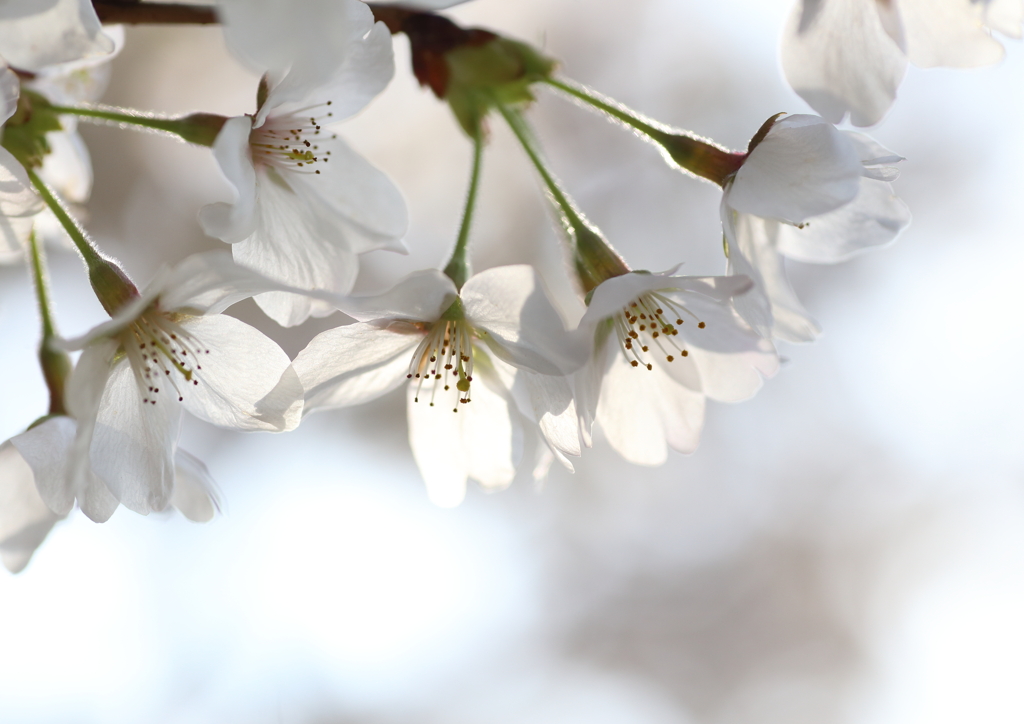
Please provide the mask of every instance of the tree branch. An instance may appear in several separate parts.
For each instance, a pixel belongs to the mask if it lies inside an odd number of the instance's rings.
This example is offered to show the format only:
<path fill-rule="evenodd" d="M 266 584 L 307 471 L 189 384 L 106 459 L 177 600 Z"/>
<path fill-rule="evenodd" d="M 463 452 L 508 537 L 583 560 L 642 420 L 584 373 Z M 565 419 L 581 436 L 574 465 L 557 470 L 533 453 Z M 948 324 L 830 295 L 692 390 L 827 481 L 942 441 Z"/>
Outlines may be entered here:
<path fill-rule="evenodd" d="M 139 24 L 216 24 L 218 20 L 214 7 L 168 3 L 153 3 L 128 0 L 94 0 L 93 5 L 101 22 L 108 23 Z"/>

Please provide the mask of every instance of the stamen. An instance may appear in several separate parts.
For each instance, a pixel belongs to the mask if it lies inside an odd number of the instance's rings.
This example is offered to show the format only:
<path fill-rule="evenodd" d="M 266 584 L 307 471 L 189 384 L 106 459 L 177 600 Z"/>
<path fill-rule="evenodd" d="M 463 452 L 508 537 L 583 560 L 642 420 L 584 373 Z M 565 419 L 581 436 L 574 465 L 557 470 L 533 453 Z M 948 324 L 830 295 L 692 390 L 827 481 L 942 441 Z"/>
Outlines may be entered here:
<path fill-rule="evenodd" d="M 674 339 L 679 334 L 676 326 L 684 324 L 684 316 L 689 316 L 697 320 L 699 329 L 704 329 L 707 325 L 683 305 L 656 292 L 649 292 L 632 301 L 623 309 L 622 314 L 613 318 L 623 352 L 632 367 L 644 367 L 653 371 L 653 364 L 644 357 L 649 352 L 651 345 L 656 346 L 668 363 L 674 362 L 677 357 L 689 357 L 689 352 Z M 675 319 L 674 325 L 665 318 Z"/>

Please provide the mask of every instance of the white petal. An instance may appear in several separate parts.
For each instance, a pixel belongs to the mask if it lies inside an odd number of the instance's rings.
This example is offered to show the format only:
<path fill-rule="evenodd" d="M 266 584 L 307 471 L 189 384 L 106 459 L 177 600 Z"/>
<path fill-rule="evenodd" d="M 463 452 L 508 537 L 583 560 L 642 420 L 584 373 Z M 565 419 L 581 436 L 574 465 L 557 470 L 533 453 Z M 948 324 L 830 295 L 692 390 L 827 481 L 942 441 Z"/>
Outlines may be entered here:
<path fill-rule="evenodd" d="M 868 126 L 878 122 L 890 107 L 906 70 L 907 61 L 900 47 L 901 33 L 897 18 L 887 14 L 886 7 L 894 4 L 863 0 L 800 0 L 789 18 L 782 40 L 782 63 L 787 79 L 796 92 L 827 120 L 838 124 L 849 113 L 853 125 Z"/>
<path fill-rule="evenodd" d="M 173 390 L 161 388 L 156 394 L 143 391 L 127 360 L 123 359 L 112 368 L 100 405 L 89 451 L 93 470 L 107 485 L 116 498 L 128 508 L 141 514 L 162 510 L 169 504 L 174 485 L 174 468 L 173 459 L 180 427 L 181 407 L 173 396 Z M 79 418 L 80 433 L 85 423 Z"/>
<path fill-rule="evenodd" d="M 776 122 L 765 137 L 749 155 L 725 191 L 726 203 L 739 212 L 796 223 L 837 208 L 851 201 L 856 195 L 863 168 L 856 147 L 850 139 L 829 123 L 815 116 L 793 115 Z"/>
<path fill-rule="evenodd" d="M 1024 3 L 1020 0 L 988 0 L 984 4 L 984 24 L 994 30 L 1019 40 L 1022 36 L 1022 23 L 1024 23 Z"/>
<path fill-rule="evenodd" d="M 325 224 L 335 228 L 335 233 L 344 233 L 347 246 L 354 252 L 359 254 L 385 248 L 394 251 L 406 251 L 400 242 L 407 229 L 408 219 L 405 202 L 399 190 L 387 176 L 350 147 L 342 138 L 328 135 L 317 143 L 319 157 L 330 161 L 314 164 L 318 173 L 286 173 L 287 183 L 300 195 L 308 198 L 311 208 L 322 217 Z"/>
<path fill-rule="evenodd" d="M 179 448 L 176 452 L 175 458 L 176 476 L 174 492 L 171 498 L 171 504 L 187 518 L 195 522 L 209 522 L 219 509 L 218 494 L 216 485 L 205 464 L 187 452 Z"/>
<path fill-rule="evenodd" d="M 0 61 L 0 125 L 4 124 L 15 112 L 17 108 L 17 104 L 20 94 L 20 82 L 16 74 L 9 68 Z"/>
<path fill-rule="evenodd" d="M 513 422 L 508 400 L 495 389 L 500 389 L 500 382 L 488 368 L 488 360 L 484 354 L 474 351 L 474 383 L 471 390 L 472 402 L 459 404 L 457 391 L 436 389 L 433 394 L 423 389 L 416 403 L 418 386 L 410 384 L 408 392 L 408 415 L 410 444 L 431 500 L 442 507 L 457 506 L 465 496 L 466 480 L 471 477 L 487 488 L 496 489 L 507 486 L 515 476 L 515 465 L 521 453 L 521 428 Z"/>
<path fill-rule="evenodd" d="M 589 342 L 583 335 L 568 331 L 549 299 L 534 269 L 527 264 L 490 269 L 474 276 L 466 282 L 461 292 L 467 319 L 476 329 L 486 331 L 489 345 L 494 354 L 508 363 L 544 374 L 569 374 L 583 366 L 589 354 Z"/>
<path fill-rule="evenodd" d="M 338 408 L 359 404 L 376 398 L 395 388 L 405 381 L 413 351 L 422 338 L 422 332 L 404 323 L 397 322 L 387 326 L 359 323 L 328 330 L 316 336 L 292 363 L 305 391 L 304 415 L 317 410 Z"/>
<path fill-rule="evenodd" d="M 270 115 L 303 111 L 308 108 L 314 109 L 311 113 L 321 118 L 323 124 L 333 123 L 352 116 L 364 107 L 387 86 L 394 74 L 394 57 L 391 33 L 383 23 L 377 23 L 366 33 L 363 16 L 348 23 L 344 31 L 348 33 L 347 38 L 336 32 L 330 39 L 331 58 L 319 59 L 311 63 L 300 57 L 295 59 L 287 73 L 271 84 L 266 102 L 257 114 L 255 121 L 258 127 Z"/>
<path fill-rule="evenodd" d="M 190 255 L 161 279 L 158 284 L 147 288 L 147 294 L 156 286 L 159 291 L 159 307 L 165 311 L 179 311 L 191 314 L 216 314 L 238 302 L 260 293 L 289 288 L 235 262 L 225 250 Z"/>
<path fill-rule="evenodd" d="M 791 342 L 812 342 L 820 333 L 820 328 L 801 305 L 788 281 L 783 262 L 775 246 L 779 222 L 770 221 L 746 214 L 738 214 L 731 227 L 735 234 L 730 236 L 729 272 L 748 275 L 755 279 L 755 289 L 735 300 L 734 307 L 752 327 L 764 335 Z"/>
<path fill-rule="evenodd" d="M 888 183 L 866 178 L 862 180 L 860 193 L 851 203 L 833 212 L 816 217 L 806 222 L 803 228 L 772 222 L 764 222 L 770 233 L 774 232 L 779 253 L 801 261 L 815 263 L 833 263 L 843 261 L 859 252 L 891 243 L 910 222 L 911 217 L 908 206 L 896 196 Z"/>
<path fill-rule="evenodd" d="M 257 199 L 256 174 L 250 154 L 249 138 L 252 127 L 252 119 L 246 115 L 227 119 L 215 140 L 212 149 L 214 157 L 227 181 L 235 188 L 236 196 L 232 203 L 221 202 L 205 206 L 200 210 L 199 219 L 204 231 L 209 235 L 231 244 L 242 241 L 252 235 L 257 225 L 256 203 Z"/>
<path fill-rule="evenodd" d="M 259 174 L 259 202 L 256 207 L 257 221 L 255 232 L 247 239 L 231 246 L 235 261 L 283 284 L 302 289 L 317 289 L 340 294 L 349 293 L 358 272 L 357 256 L 350 247 L 345 233 L 326 218 L 318 201 L 292 189 L 280 174 L 275 171 L 262 169 Z M 283 326 L 293 326 L 306 320 L 310 315 L 325 316 L 336 311 L 329 303 L 292 293 L 272 292 L 256 296 L 256 302 L 266 314 Z"/>
<path fill-rule="evenodd" d="M 216 425 L 241 430 L 281 431 L 294 429 L 301 419 L 303 388 L 286 353 L 271 339 L 254 328 L 232 317 L 219 315 L 192 317 L 180 322 L 182 328 L 192 336 L 200 347 L 197 351 L 198 363 L 192 381 L 177 380 L 180 387 L 177 392 L 167 384 L 169 396 L 181 395 L 185 407 L 193 414 Z M 169 383 L 177 377 L 173 374 L 166 379 Z"/>
<path fill-rule="evenodd" d="M 696 448 L 703 422 L 704 396 L 675 382 L 656 364 L 652 370 L 630 367 L 622 353 L 614 355 L 605 377 L 597 410 L 597 421 L 612 447 L 630 463 L 653 466 L 666 462 L 668 445 L 681 452 L 690 453 Z"/>
<path fill-rule="evenodd" d="M 29 179 L 23 167 L 6 149 L 0 147 L 0 215 L 11 217 L 23 217 L 32 215 L 41 211 L 43 207 L 42 200 L 32 187 Z"/>
<path fill-rule="evenodd" d="M 581 456 L 578 416 L 569 379 L 565 377 L 536 374 L 527 370 L 518 370 L 517 383 L 525 386 L 530 406 L 520 405 L 520 410 L 530 419 L 536 422 L 546 442 L 559 456 L 560 461 L 572 471 L 572 466 L 564 455 Z M 519 401 L 521 395 L 517 395 L 515 400 Z"/>
<path fill-rule="evenodd" d="M 113 339 L 103 338 L 84 349 L 69 379 L 65 394 L 65 402 L 68 410 L 77 422 L 77 428 L 68 463 L 70 470 L 72 491 L 87 490 L 93 475 L 90 452 L 100 406 L 112 370 L 113 360 L 119 344 Z M 47 502 L 59 512 L 64 510 L 66 500 L 56 495 L 59 485 L 52 494 L 42 489 L 45 498 L 49 493 L 54 496 L 52 500 L 48 498 Z M 127 368 L 127 362 L 122 359 L 121 364 Z"/>
<path fill-rule="evenodd" d="M 40 496 L 36 486 L 33 471 L 11 440 L 0 445 L 0 557 L 5 567 L 13 573 L 21 571 L 57 521 L 63 517 L 50 510 Z"/>
<path fill-rule="evenodd" d="M 611 324 L 596 325 L 592 358 L 573 376 L 576 405 L 579 417 L 580 434 L 583 444 L 587 447 L 592 447 L 592 430 L 596 414 L 604 377 L 614 355 L 619 353 Z"/>
<path fill-rule="evenodd" d="M 109 55 L 114 49 L 114 42 L 103 34 L 101 25 L 90 0 L 55 0 L 55 2 L 22 2 L 4 3 L 10 6 L 0 10 L 0 44 L 4 57 L 12 66 L 29 71 L 39 71 L 47 66 L 94 57 Z"/>
<path fill-rule="evenodd" d="M 410 446 L 431 501 L 442 507 L 455 507 L 464 500 L 469 470 L 469 463 L 462 435 L 463 430 L 462 421 L 466 416 L 463 412 L 453 413 L 453 405 L 449 404 L 450 392 L 446 394 L 432 406 L 425 400 L 416 402 L 417 391 L 415 385 L 409 385 L 407 393 L 407 412 Z"/>
<path fill-rule="evenodd" d="M 1002 59 L 1004 52 L 1002 45 L 992 37 L 984 24 L 986 3 L 975 0 L 900 0 L 900 8 L 906 35 L 907 53 L 912 63 L 920 67 L 975 67 L 994 63 Z"/>
<path fill-rule="evenodd" d="M 75 500 L 75 491 L 72 485 L 70 462 L 71 447 L 75 437 L 76 427 L 74 420 L 65 416 L 56 416 L 16 437 L 11 441 L 32 470 L 40 495 L 55 513 L 62 516 L 70 512 Z"/>
<path fill-rule="evenodd" d="M 82 138 L 77 132 L 52 132 L 45 135 L 52 152 L 45 157 L 38 174 L 66 201 L 73 203 L 83 203 L 87 201 L 92 190 L 93 178 L 90 156 Z"/>
<path fill-rule="evenodd" d="M 360 321 L 370 321 L 380 319 L 404 319 L 414 321 L 434 322 L 448 309 L 458 296 L 454 283 L 441 270 L 429 269 L 412 273 L 401 280 L 389 290 L 381 294 L 361 297 L 346 297 L 338 302 L 339 308 L 348 315 Z"/>

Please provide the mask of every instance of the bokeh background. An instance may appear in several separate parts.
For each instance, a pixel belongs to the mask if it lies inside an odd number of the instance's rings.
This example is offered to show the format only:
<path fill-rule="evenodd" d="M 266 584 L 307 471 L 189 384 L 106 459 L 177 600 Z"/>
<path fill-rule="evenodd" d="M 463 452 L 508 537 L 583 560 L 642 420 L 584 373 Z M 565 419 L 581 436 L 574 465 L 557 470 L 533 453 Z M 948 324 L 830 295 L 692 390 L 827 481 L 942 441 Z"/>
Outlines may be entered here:
<path fill-rule="evenodd" d="M 895 245 L 834 267 L 789 265 L 795 287 L 826 332 L 813 346 L 782 346 L 788 364 L 748 403 L 710 406 L 701 449 L 653 470 L 624 464 L 599 438 L 570 475 L 556 467 L 542 488 L 525 471 L 507 491 L 489 496 L 474 488 L 461 508 L 446 511 L 429 505 L 407 446 L 403 393 L 350 410 L 313 416 L 288 436 L 239 435 L 188 421 L 182 446 L 206 461 L 222 487 L 223 515 L 203 526 L 174 515 L 141 517 L 122 509 L 102 527 L 77 514 L 57 527 L 22 575 L 0 575 L 0 722 L 305 723 L 877 724 L 1016 723 L 1024 719 L 1024 431 L 1022 285 L 1024 266 L 1024 45 L 1010 40 L 1003 64 L 975 71 L 910 70 L 894 110 L 871 134 L 907 159 L 896 187 L 915 219 Z M 451 15 L 533 42 L 563 61 L 563 72 L 657 118 L 740 148 L 770 114 L 808 110 L 781 78 L 776 46 L 790 0 L 628 0 L 476 0 Z M 544 91 L 532 114 L 551 161 L 579 202 L 636 268 L 663 269 L 685 261 L 687 273 L 721 273 L 718 190 L 667 168 L 651 146 Z M 208 152 L 158 136 L 94 126 L 84 129 L 97 179 L 87 227 L 142 282 L 160 265 L 222 244 L 203 235 L 195 219 L 201 205 L 230 196 Z M 348 140 L 399 182 L 412 211 L 408 256 L 375 253 L 366 258 L 358 289 L 375 290 L 418 268 L 439 264 L 453 241 L 468 176 L 470 149 L 444 107 L 411 79 L 406 39 L 398 37 L 398 72 L 390 88 L 342 131 Z M 161 112 L 251 112 L 257 80 L 229 58 L 216 28 L 131 28 L 105 102 Z M 536 263 L 570 319 L 579 314 L 542 194 L 507 130 L 494 123 L 472 253 L 477 268 L 516 262 Z M 37 324 L 24 268 L 0 268 L 0 440 L 17 433 L 44 411 L 45 393 L 33 357 Z M 104 318 L 73 255 L 54 251 L 51 256 L 60 329 L 75 335 Z M 317 331 L 343 322 L 340 316 L 280 331 L 248 301 L 231 312 L 265 330 L 294 355 Z"/>

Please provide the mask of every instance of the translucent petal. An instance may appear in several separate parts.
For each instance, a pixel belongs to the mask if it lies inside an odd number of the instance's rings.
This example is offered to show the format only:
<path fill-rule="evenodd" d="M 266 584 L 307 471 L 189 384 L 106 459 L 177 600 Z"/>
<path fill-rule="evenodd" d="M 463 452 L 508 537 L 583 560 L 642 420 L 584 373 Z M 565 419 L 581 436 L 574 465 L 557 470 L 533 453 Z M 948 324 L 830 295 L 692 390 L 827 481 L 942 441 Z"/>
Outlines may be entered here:
<path fill-rule="evenodd" d="M 24 569 L 33 554 L 57 521 L 63 517 L 50 510 L 41 498 L 36 486 L 33 471 L 11 440 L 0 445 L 0 559 L 9 571 L 16 573 Z"/>
<path fill-rule="evenodd" d="M 5 148 L 0 148 L 0 215 L 8 217 L 24 217 L 33 215 L 42 210 L 43 206 L 41 199 L 32 187 L 29 178 L 19 162 Z"/>
<path fill-rule="evenodd" d="M 181 407 L 168 389 L 154 395 L 145 391 L 126 359 L 121 359 L 112 370 L 103 393 L 89 450 L 93 470 L 107 485 L 116 498 L 128 508 L 141 514 L 162 510 L 169 504 L 174 485 L 174 455 L 180 427 Z M 80 430 L 85 423 L 79 418 Z M 151 397 L 153 401 L 142 401 Z"/>
<path fill-rule="evenodd" d="M 206 465 L 201 461 L 182 449 L 177 449 L 175 457 L 176 478 L 174 491 L 171 500 L 171 505 L 181 512 L 186 518 L 195 522 L 209 522 L 219 509 L 219 497 L 215 483 Z"/>
<path fill-rule="evenodd" d="M 381 294 L 361 297 L 347 297 L 338 302 L 340 309 L 350 316 L 361 321 L 369 321 L 381 319 L 404 319 L 414 321 L 434 322 L 448 309 L 458 296 L 454 283 L 441 270 L 429 269 L 415 272 L 402 279 L 391 289 Z"/>
<path fill-rule="evenodd" d="M 108 55 L 114 51 L 114 42 L 104 34 L 100 23 L 90 0 L 46 0 L 42 2 L 12 2 L 0 11 L 0 47 L 6 60 L 14 67 L 29 71 L 38 71 L 55 64 Z"/>
<path fill-rule="evenodd" d="M 293 365 L 305 390 L 304 414 L 323 409 L 332 409 L 359 404 L 376 398 L 397 387 L 406 379 L 413 351 L 422 338 L 422 332 L 404 323 L 396 323 L 389 325 L 358 323 L 332 329 L 317 335 L 295 359 Z"/>
<path fill-rule="evenodd" d="M 899 6 L 905 30 L 907 53 L 912 63 L 920 67 L 956 67 L 965 68 L 987 65 L 1001 60 L 1004 55 L 1004 50 L 1000 42 L 992 38 L 984 23 L 986 18 L 985 11 L 987 3 L 976 0 L 900 0 Z"/>
<path fill-rule="evenodd" d="M 212 149 L 214 157 L 227 181 L 234 187 L 236 195 L 232 203 L 219 202 L 205 206 L 200 210 L 199 219 L 204 231 L 209 235 L 231 244 L 243 241 L 253 234 L 258 223 L 256 174 L 250 155 L 249 137 L 252 127 L 252 119 L 245 115 L 227 120 L 215 140 Z"/>
<path fill-rule="evenodd" d="M 589 341 L 582 335 L 567 331 L 562 320 L 551 303 L 534 269 L 526 264 L 490 269 L 474 276 L 462 287 L 461 296 L 468 321 L 477 329 L 487 332 L 486 340 L 494 354 L 508 363 L 544 374 L 568 374 L 580 368 L 585 362 L 589 353 Z"/>
<path fill-rule="evenodd" d="M 796 223 L 837 208 L 849 202 L 856 196 L 863 168 L 856 147 L 847 136 L 817 116 L 793 115 L 777 121 L 763 140 L 752 151 L 723 193 L 727 204 L 739 212 Z"/>
<path fill-rule="evenodd" d="M 781 49 L 783 69 L 790 84 L 797 93 L 828 121 L 839 124 L 849 112 L 852 124 L 859 126 L 873 125 L 883 118 L 895 98 L 897 89 L 906 71 L 907 61 L 901 49 L 902 31 L 892 3 L 881 3 L 874 0 L 804 0 L 798 2 L 785 27 Z"/>
<path fill-rule="evenodd" d="M 197 363 L 192 380 L 182 380 L 177 374 L 168 375 L 168 397 L 181 396 L 185 407 L 194 415 L 214 424 L 238 430 L 284 431 L 294 429 L 301 419 L 303 388 L 286 353 L 271 339 L 251 326 L 225 314 L 183 319 L 179 325 L 195 339 Z"/>

